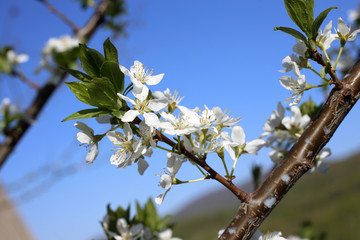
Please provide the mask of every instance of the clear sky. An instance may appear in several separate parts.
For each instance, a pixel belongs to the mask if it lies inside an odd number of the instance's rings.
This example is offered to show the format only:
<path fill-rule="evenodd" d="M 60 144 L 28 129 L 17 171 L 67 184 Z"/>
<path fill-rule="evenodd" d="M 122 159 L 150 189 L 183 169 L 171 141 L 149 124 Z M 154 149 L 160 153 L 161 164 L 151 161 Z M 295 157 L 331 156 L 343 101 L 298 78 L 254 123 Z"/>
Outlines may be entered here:
<path fill-rule="evenodd" d="M 244 116 L 239 124 L 244 128 L 247 140 L 253 140 L 262 133 L 262 126 L 279 101 L 283 101 L 291 94 L 279 85 L 281 60 L 291 53 L 295 40 L 286 34 L 273 31 L 274 26 L 294 27 L 287 15 L 282 1 L 194 0 L 175 1 L 161 0 L 129 0 L 127 4 L 127 38 L 112 39 L 119 51 L 119 63 L 129 68 L 136 59 L 154 70 L 154 74 L 165 73 L 164 79 L 151 90 L 178 90 L 180 95 L 185 97 L 181 104 L 190 108 L 207 106 L 211 108 L 215 106 L 230 110 L 233 116 Z M 111 145 L 106 138 L 100 145 L 100 155 L 92 165 L 85 165 L 86 150 L 78 144 L 75 138 L 77 131 L 73 125 L 76 121 L 59 122 L 72 113 L 87 107 L 76 99 L 64 84 L 50 100 L 33 127 L 27 133 L 0 172 L 0 181 L 6 186 L 10 196 L 18 203 L 17 208 L 36 239 L 44 240 L 83 239 L 99 236 L 102 231 L 99 222 L 105 213 L 106 204 L 126 206 L 136 200 L 144 203 L 149 197 L 153 198 L 164 191 L 158 186 L 159 178 L 154 174 L 159 174 L 166 166 L 166 153 L 157 151 L 151 159 L 147 159 L 151 166 L 140 178 L 135 165 L 122 170 L 110 165 Z M 70 33 L 70 29 L 48 11 L 38 1 L 2 0 L 0 11 L 0 45 L 13 44 L 17 52 L 30 54 L 30 61 L 23 66 L 24 72 L 38 83 L 46 81 L 46 74 L 35 75 L 33 71 L 40 61 L 40 51 L 48 39 Z M 360 130 L 359 119 L 359 107 L 357 104 L 340 127 L 329 144 L 333 152 L 333 159 L 349 154 L 359 147 L 358 134 Z M 174 186 L 158 209 L 162 213 L 177 213 L 187 202 L 221 185 L 211 180 L 205 182 Z M 25 109 L 35 93 L 18 80 L 0 76 L 0 99 L 7 96 Z M 343 0 L 316 0 L 315 5 L 315 14 L 328 7 L 339 6 L 339 10 L 333 10 L 324 24 L 332 19 L 336 27 L 337 18 L 341 17 L 347 21 L 347 10 L 357 8 L 355 1 Z M 236 175 L 239 182 L 249 178 L 249 170 L 253 163 L 261 163 L 268 167 L 271 163 L 265 149 L 257 156 L 246 156 L 240 160 Z M 68 0 L 53 0 L 53 4 L 81 26 L 89 18 L 89 12 L 81 12 L 78 4 Z M 188 164 L 180 170 L 178 177 L 183 180 L 195 179 L 202 176 Z M 103 41 L 109 36 L 109 32 L 99 31 L 88 45 L 101 51 Z M 76 175 L 67 170 L 65 177 L 55 170 L 79 163 Z M 309 82 L 315 84 L 319 82 L 311 72 L 304 72 Z M 312 96 L 317 102 L 322 99 L 321 91 L 313 90 Z M 17 16 L 11 19 L 9 9 L 17 9 Z M 104 132 L 106 127 L 96 127 L 96 133 Z M 218 160 L 214 158 L 208 161 L 218 167 Z M 40 168 L 36 175 L 26 175 Z M 86 121 L 90 126 L 95 127 L 94 121 Z M 305 93 L 304 100 L 308 99 L 309 94 Z"/>

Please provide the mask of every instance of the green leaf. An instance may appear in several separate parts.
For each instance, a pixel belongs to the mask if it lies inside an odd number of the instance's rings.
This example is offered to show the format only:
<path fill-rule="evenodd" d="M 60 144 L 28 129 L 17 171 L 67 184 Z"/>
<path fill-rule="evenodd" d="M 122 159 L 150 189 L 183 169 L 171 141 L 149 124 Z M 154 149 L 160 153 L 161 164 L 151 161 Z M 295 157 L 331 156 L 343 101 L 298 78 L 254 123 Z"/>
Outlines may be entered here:
<path fill-rule="evenodd" d="M 302 40 L 303 41 L 305 42 L 303 43 L 307 43 L 307 38 L 300 32 L 294 29 L 286 27 L 275 27 L 274 30 L 279 30 L 291 35 L 298 39 Z"/>
<path fill-rule="evenodd" d="M 68 116 L 68 117 L 63 120 L 62 121 L 62 122 L 70 120 L 79 119 L 83 119 L 95 117 L 107 115 L 111 113 L 111 111 L 105 109 L 95 108 L 93 109 L 87 109 L 81 110 Z"/>
<path fill-rule="evenodd" d="M 320 74 L 321 78 L 325 78 L 325 77 L 327 74 L 326 70 L 326 66 L 323 66 L 320 71 Z"/>
<path fill-rule="evenodd" d="M 116 110 L 118 111 L 113 111 L 111 114 L 116 117 L 116 118 L 121 119 L 123 115 L 124 115 L 126 111 L 122 110 Z"/>
<path fill-rule="evenodd" d="M 83 69 L 86 73 L 92 77 L 101 77 L 100 70 L 100 69 L 102 65 L 105 60 L 103 56 L 97 51 L 93 49 L 89 48 L 84 44 L 80 44 L 80 57 L 81 65 Z"/>
<path fill-rule="evenodd" d="M 92 106 L 95 106 L 108 109 L 115 110 L 119 108 L 117 104 L 117 101 L 118 97 L 116 93 L 113 85 L 108 78 L 94 78 L 91 82 L 83 83 L 86 85 L 87 89 L 89 95 L 96 104 Z"/>
<path fill-rule="evenodd" d="M 95 100 L 91 98 L 89 94 L 87 89 L 86 82 L 66 82 L 65 84 L 67 85 L 74 94 L 77 99 L 89 105 L 96 106 L 97 104 Z"/>
<path fill-rule="evenodd" d="M 106 77 L 110 80 L 114 87 L 116 93 L 120 93 L 123 91 L 124 87 L 124 75 L 121 71 L 119 67 L 119 64 L 113 62 L 105 61 L 101 67 L 101 69 L 100 71 L 102 76 L 105 77 Z"/>
<path fill-rule="evenodd" d="M 309 37 L 311 36 L 311 32 L 313 21 L 313 7 L 314 5 L 313 0 L 284 0 L 285 6 L 289 16 L 298 27 Z"/>
<path fill-rule="evenodd" d="M 61 68 L 65 71 L 70 74 L 74 77 L 84 82 L 88 82 L 92 80 L 92 77 L 91 77 L 86 74 L 81 72 L 74 69 L 71 69 Z"/>
<path fill-rule="evenodd" d="M 105 60 L 117 63 L 118 64 L 119 64 L 118 59 L 118 54 L 117 50 L 113 44 L 111 42 L 109 38 L 108 38 L 104 41 L 103 46 L 104 50 Z"/>
<path fill-rule="evenodd" d="M 337 9 L 337 7 L 330 7 L 322 12 L 318 15 L 313 23 L 312 28 L 312 36 L 315 41 L 317 36 L 318 30 L 325 19 L 330 11 L 333 9 Z"/>

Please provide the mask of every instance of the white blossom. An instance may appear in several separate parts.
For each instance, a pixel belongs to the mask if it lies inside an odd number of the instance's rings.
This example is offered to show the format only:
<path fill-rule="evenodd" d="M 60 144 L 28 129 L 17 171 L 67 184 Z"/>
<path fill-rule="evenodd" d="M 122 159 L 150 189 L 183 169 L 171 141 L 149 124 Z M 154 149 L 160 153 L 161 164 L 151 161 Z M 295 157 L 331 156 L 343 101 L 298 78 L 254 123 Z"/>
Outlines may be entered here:
<path fill-rule="evenodd" d="M 68 35 L 65 35 L 58 38 L 50 38 L 45 45 L 44 49 L 42 51 L 43 54 L 46 55 L 50 55 L 54 52 L 59 53 L 68 51 L 74 48 L 79 46 L 79 40 L 76 38 L 72 37 Z"/>
<path fill-rule="evenodd" d="M 294 74 L 296 75 L 297 79 L 295 79 L 290 76 L 282 76 L 279 80 L 281 85 L 285 88 L 292 91 L 292 96 L 288 98 L 285 102 L 289 102 L 292 101 L 294 102 L 290 103 L 291 106 L 296 105 L 300 102 L 304 92 L 305 91 L 306 83 L 305 75 L 301 75 L 298 66 L 294 63 L 293 70 Z"/>
<path fill-rule="evenodd" d="M 131 122 L 139 115 L 143 115 L 145 122 L 148 126 L 157 128 L 160 126 L 160 122 L 158 117 L 157 116 L 153 111 L 158 111 L 166 107 L 167 103 L 163 101 L 165 100 L 159 99 L 152 99 L 148 100 L 146 95 L 143 99 L 137 99 L 133 100 L 119 93 L 118 92 L 118 96 L 122 99 L 129 102 L 133 105 L 134 109 L 131 109 L 127 111 L 121 119 L 124 122 Z"/>
<path fill-rule="evenodd" d="M 224 138 L 223 144 L 224 148 L 228 151 L 230 155 L 233 160 L 237 160 L 243 151 L 246 153 L 250 154 L 257 155 L 257 152 L 264 146 L 266 142 L 264 140 L 260 139 L 256 139 L 250 142 L 246 143 L 245 142 L 245 135 L 244 131 L 242 127 L 238 125 L 237 125 L 232 128 L 231 139 L 230 138 L 227 132 L 223 132 L 221 133 L 223 138 Z"/>
<path fill-rule="evenodd" d="M 130 68 L 130 71 L 123 66 L 120 65 L 120 69 L 125 75 L 129 76 L 134 86 L 133 91 L 134 95 L 138 97 L 136 98 L 142 99 L 149 95 L 148 94 L 149 90 L 145 83 L 148 85 L 155 85 L 159 83 L 162 79 L 164 75 L 165 74 L 160 74 L 152 76 L 153 70 L 150 71 L 146 69 L 142 63 L 138 61 L 134 61 L 134 65 Z"/>
<path fill-rule="evenodd" d="M 115 240 L 137 240 L 141 237 L 142 237 L 144 230 L 143 231 L 143 226 L 141 223 L 130 226 L 128 224 L 125 218 L 121 218 L 119 219 L 118 219 L 116 224 L 116 228 L 119 234 L 108 231 L 108 234 L 112 236 Z"/>
<path fill-rule="evenodd" d="M 164 92 L 157 91 L 153 93 L 153 97 L 159 99 L 164 99 L 168 104 L 167 108 L 166 106 L 166 111 L 170 112 L 170 113 L 174 111 L 176 109 L 183 98 L 183 97 L 178 96 L 178 92 L 176 90 L 172 95 L 169 89 L 168 87 Z"/>
<path fill-rule="evenodd" d="M 320 48 L 322 50 L 328 50 L 326 49 L 330 48 L 331 44 L 336 38 L 336 34 L 332 34 L 331 32 L 332 26 L 332 21 L 331 21 L 325 26 L 324 31 L 323 33 L 320 28 L 318 31 L 318 34 L 316 39 L 316 43 Z"/>
<path fill-rule="evenodd" d="M 173 185 L 174 181 L 176 181 L 175 176 L 179 170 L 182 164 L 185 160 L 183 160 L 184 156 L 174 153 L 170 152 L 166 154 L 168 159 L 167 164 L 167 169 L 168 173 L 163 174 L 160 176 L 161 180 L 159 184 L 160 186 L 166 190 L 163 194 L 158 195 L 155 199 L 155 202 L 160 205 L 163 201 L 166 195 L 170 190 L 172 185 Z"/>
<path fill-rule="evenodd" d="M 297 39 L 294 40 L 296 40 L 296 44 L 292 48 L 295 53 L 296 53 L 300 56 L 305 58 L 305 53 L 307 49 L 307 47 L 305 43 L 301 40 Z"/>
<path fill-rule="evenodd" d="M 115 147 L 119 147 L 111 157 L 110 162 L 118 167 L 122 167 L 124 170 L 127 166 L 131 165 L 146 152 L 146 148 L 142 144 L 141 140 L 134 139 L 133 133 L 128 123 L 124 123 L 124 130 L 125 136 L 119 132 L 111 131 L 106 134 L 109 139 L 115 146 Z M 142 169 L 138 172 L 143 172 L 144 170 Z M 139 161 L 140 165 L 144 162 Z M 143 167 L 147 167 L 145 164 Z"/>
<path fill-rule="evenodd" d="M 12 50 L 10 50 L 6 52 L 6 56 L 7 60 L 8 61 L 12 64 L 15 65 L 23 63 L 28 61 L 29 58 L 27 54 L 17 54 Z"/>
<path fill-rule="evenodd" d="M 92 163 L 98 155 L 99 151 L 98 148 L 98 144 L 95 140 L 94 131 L 84 123 L 82 122 L 76 122 L 74 126 L 83 132 L 77 132 L 77 140 L 82 144 L 80 145 L 84 145 L 88 148 L 90 148 L 88 153 L 86 157 L 86 163 Z"/>
<path fill-rule="evenodd" d="M 338 21 L 337 34 L 339 35 L 335 38 L 340 39 L 347 41 L 354 41 L 356 37 L 356 36 L 360 31 L 360 29 L 356 30 L 355 31 L 351 33 L 351 26 L 348 27 L 344 21 L 343 22 L 342 18 L 339 18 Z"/>

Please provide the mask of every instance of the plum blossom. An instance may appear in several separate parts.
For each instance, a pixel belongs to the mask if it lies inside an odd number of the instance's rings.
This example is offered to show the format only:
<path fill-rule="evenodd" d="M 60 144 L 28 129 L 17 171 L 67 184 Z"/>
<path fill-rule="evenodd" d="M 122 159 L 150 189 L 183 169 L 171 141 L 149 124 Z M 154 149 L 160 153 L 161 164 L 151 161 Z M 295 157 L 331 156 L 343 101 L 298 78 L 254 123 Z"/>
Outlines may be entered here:
<path fill-rule="evenodd" d="M 155 202 L 160 205 L 163 201 L 166 195 L 170 190 L 172 185 L 178 181 L 175 177 L 181 166 L 184 161 L 184 156 L 174 153 L 170 152 L 166 154 L 168 159 L 167 165 L 167 169 L 168 173 L 163 174 L 159 177 L 161 178 L 159 185 L 166 190 L 165 193 L 159 195 L 155 198 Z"/>
<path fill-rule="evenodd" d="M 354 41 L 356 37 L 356 36 L 360 31 L 360 29 L 358 29 L 351 33 L 351 26 L 348 27 L 344 21 L 343 22 L 342 18 L 339 18 L 338 20 L 337 35 L 338 35 L 336 38 L 346 42 L 347 41 Z"/>
<path fill-rule="evenodd" d="M 70 36 L 69 35 L 65 35 L 58 38 L 50 38 L 45 45 L 44 49 L 42 51 L 43 54 L 46 55 L 50 55 L 54 52 L 59 53 L 68 51 L 74 48 L 79 46 L 79 42 L 80 43 L 78 39 Z"/>
<path fill-rule="evenodd" d="M 221 133 L 224 140 L 223 143 L 224 148 L 228 151 L 230 155 L 233 160 L 237 160 L 239 157 L 243 152 L 248 154 L 257 155 L 257 152 L 264 146 L 266 142 L 264 140 L 260 139 L 256 139 L 250 142 L 246 143 L 245 142 L 245 135 L 244 131 L 242 127 L 238 125 L 237 125 L 232 128 L 231 139 L 226 131 Z"/>
<path fill-rule="evenodd" d="M 173 231 L 169 228 L 167 229 L 166 229 L 156 234 L 158 238 L 158 240 L 181 240 L 180 238 L 172 237 Z"/>
<path fill-rule="evenodd" d="M 143 99 L 137 99 L 133 100 L 123 95 L 118 93 L 118 96 L 122 99 L 129 102 L 133 105 L 134 109 L 131 109 L 127 111 L 121 119 L 124 122 L 131 122 L 139 115 L 143 115 L 145 120 L 145 122 L 148 126 L 157 128 L 160 126 L 160 122 L 158 116 L 152 111 L 158 111 L 166 107 L 167 103 L 162 99 L 152 99 L 148 100 L 146 95 Z"/>
<path fill-rule="evenodd" d="M 111 164 L 117 165 L 117 167 L 122 167 L 124 170 L 128 166 L 134 164 L 135 160 L 139 159 L 138 164 L 139 169 L 139 173 L 142 174 L 148 166 L 141 157 L 146 151 L 146 147 L 142 143 L 141 139 L 139 140 L 135 139 L 132 131 L 128 123 L 124 123 L 124 131 L 125 135 L 115 131 L 111 131 L 106 134 L 109 139 L 116 147 L 120 146 L 111 157 L 110 160 Z"/>
<path fill-rule="evenodd" d="M 86 163 L 92 163 L 98 155 L 99 151 L 98 148 L 98 144 L 95 140 L 94 131 L 84 123 L 82 122 L 77 122 L 73 125 L 77 128 L 83 132 L 77 132 L 77 140 L 82 144 L 80 145 L 85 145 L 85 146 L 90 149 L 86 157 Z"/>
<path fill-rule="evenodd" d="M 261 138 L 267 136 L 271 134 L 273 134 L 277 127 L 279 127 L 284 117 L 285 110 L 281 103 L 279 102 L 278 101 L 277 110 L 274 110 L 271 115 L 269 119 L 268 117 L 266 120 L 265 126 L 264 124 L 263 129 L 265 132 L 265 133 L 261 135 Z"/>
<path fill-rule="evenodd" d="M 171 113 L 176 110 L 177 107 L 183 98 L 183 97 L 178 96 L 178 92 L 176 90 L 172 95 L 169 89 L 168 87 L 164 92 L 157 91 L 153 93 L 153 97 L 159 99 L 165 99 L 165 101 L 167 101 L 168 105 L 166 108 L 166 112 L 167 110 L 170 114 Z"/>
<path fill-rule="evenodd" d="M 116 228 L 119 234 L 108 231 L 108 234 L 112 236 L 115 240 L 136 240 L 143 236 L 144 229 L 143 231 L 143 226 L 141 223 L 133 225 L 130 228 L 125 218 L 121 218 L 119 219 L 118 219 L 116 224 Z"/>
<path fill-rule="evenodd" d="M 282 76 L 279 80 L 281 85 L 285 88 L 292 91 L 292 96 L 288 98 L 287 98 L 285 102 L 289 102 L 292 101 L 294 102 L 290 103 L 291 106 L 296 105 L 300 102 L 306 87 L 306 82 L 305 75 L 300 74 L 300 72 L 298 67 L 295 63 L 293 66 L 293 71 L 297 78 L 298 79 L 295 79 L 290 76 Z"/>
<path fill-rule="evenodd" d="M 258 240 L 287 240 L 286 238 L 282 237 L 282 233 L 280 232 L 272 232 L 268 233 L 264 235 L 259 237 Z"/>
<path fill-rule="evenodd" d="M 289 131 L 291 131 L 295 129 L 300 129 L 301 131 L 307 126 L 311 119 L 310 118 L 308 115 L 303 115 L 303 117 L 299 108 L 295 106 L 294 105 L 291 109 L 292 116 L 291 118 L 287 116 L 283 118 L 282 123 Z"/>
<path fill-rule="evenodd" d="M 14 65 L 17 65 L 28 61 L 29 58 L 27 54 L 17 54 L 12 50 L 10 50 L 6 52 L 6 57 L 9 62 Z"/>
<path fill-rule="evenodd" d="M 293 70 L 295 64 L 296 65 L 299 67 L 299 71 L 300 69 L 301 71 L 302 67 L 300 67 L 301 62 L 299 58 L 294 54 L 293 54 L 286 57 L 282 60 L 282 66 L 286 68 L 282 70 L 279 70 L 279 72 L 284 72 L 282 73 L 288 72 L 292 70 Z"/>
<path fill-rule="evenodd" d="M 301 40 L 297 39 L 294 40 L 296 40 L 296 44 L 293 46 L 292 50 L 300 56 L 304 58 L 305 58 L 305 52 L 307 51 L 307 47 L 305 43 Z"/>
<path fill-rule="evenodd" d="M 135 62 L 134 60 L 134 65 L 130 68 L 130 72 L 126 67 L 120 65 L 120 69 L 125 75 L 129 76 L 134 86 L 133 91 L 134 95 L 141 99 L 146 98 L 148 95 L 149 90 L 145 83 L 148 85 L 155 85 L 159 83 L 162 79 L 164 75 L 165 74 L 160 74 L 152 76 L 153 70 L 149 71 L 144 66 L 141 62 L 136 60 Z"/>
<path fill-rule="evenodd" d="M 320 28 L 318 31 L 318 34 L 316 39 L 316 43 L 320 48 L 323 51 L 328 49 L 329 47 L 330 49 L 331 44 L 336 38 L 336 34 L 332 34 L 331 32 L 332 26 L 332 21 L 331 21 L 325 26 L 323 34 Z"/>

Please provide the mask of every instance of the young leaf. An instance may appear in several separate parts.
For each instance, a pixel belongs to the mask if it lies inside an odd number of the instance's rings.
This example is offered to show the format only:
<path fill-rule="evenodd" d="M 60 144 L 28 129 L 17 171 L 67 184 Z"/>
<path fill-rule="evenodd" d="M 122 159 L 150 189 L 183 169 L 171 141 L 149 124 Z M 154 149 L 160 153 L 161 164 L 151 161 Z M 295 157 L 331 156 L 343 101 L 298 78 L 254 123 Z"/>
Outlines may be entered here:
<path fill-rule="evenodd" d="M 303 41 L 305 44 L 307 41 L 307 39 L 303 34 L 296 30 L 291 28 L 285 27 L 275 27 L 274 30 L 279 30 L 291 35 L 298 39 Z"/>
<path fill-rule="evenodd" d="M 312 36 L 314 40 L 316 39 L 318 30 L 325 19 L 330 11 L 333 9 L 337 9 L 337 7 L 330 7 L 322 12 L 318 15 L 313 23 L 312 28 Z"/>
<path fill-rule="evenodd" d="M 111 42 L 109 38 L 108 38 L 104 41 L 103 46 L 104 50 L 105 60 L 117 63 L 118 64 L 119 64 L 118 59 L 118 54 L 117 50 L 113 44 Z"/>
<path fill-rule="evenodd" d="M 65 71 L 70 74 L 74 77 L 84 82 L 88 82 L 92 80 L 92 78 L 86 74 L 81 72 L 74 69 L 69 69 L 61 68 Z"/>
<path fill-rule="evenodd" d="M 118 97 L 115 91 L 115 89 L 113 85 L 108 78 L 94 78 L 91 82 L 85 83 L 84 84 L 86 85 L 88 93 L 91 98 L 95 103 L 96 104 L 92 106 L 96 106 L 100 108 L 104 108 L 113 110 L 117 110 L 119 108 L 117 104 L 117 101 Z"/>
<path fill-rule="evenodd" d="M 116 93 L 120 93 L 123 91 L 124 87 L 124 74 L 121 72 L 118 64 L 114 62 L 105 61 L 101 67 L 101 71 L 100 69 L 101 74 L 103 77 L 107 77 L 112 83 L 114 86 Z"/>
<path fill-rule="evenodd" d="M 79 119 L 83 119 L 95 117 L 107 115 L 111 113 L 111 111 L 104 109 L 96 108 L 92 108 L 94 109 L 87 109 L 81 110 L 70 115 L 62 121 L 62 122 L 70 120 Z"/>
<path fill-rule="evenodd" d="M 79 46 L 80 50 L 80 57 L 81 65 L 83 69 L 86 73 L 92 77 L 101 77 L 100 73 L 100 69 L 102 65 L 105 60 L 103 56 L 97 51 L 93 49 L 89 48 L 84 44 L 80 44 Z"/>
<path fill-rule="evenodd" d="M 90 97 L 89 92 L 88 94 L 87 85 L 86 87 L 87 82 L 66 82 L 65 84 L 67 85 L 74 94 L 76 98 L 81 101 L 88 105 L 97 106 L 96 100 Z"/>
<path fill-rule="evenodd" d="M 295 24 L 309 37 L 311 34 L 311 29 L 313 21 L 313 0 L 307 0 L 309 1 L 301 0 L 284 0 L 285 6 L 287 10 L 288 14 Z"/>

